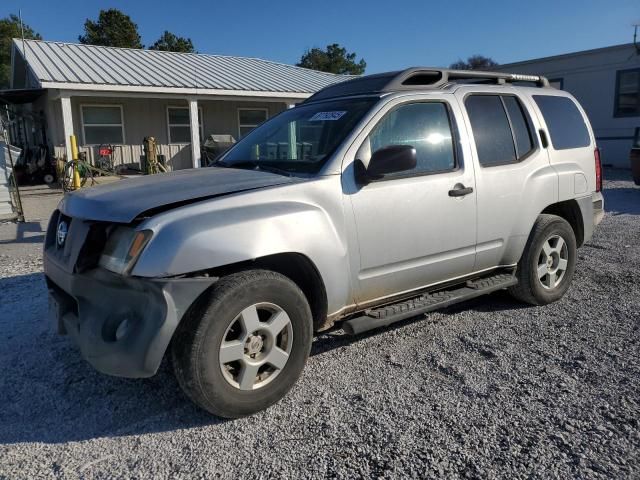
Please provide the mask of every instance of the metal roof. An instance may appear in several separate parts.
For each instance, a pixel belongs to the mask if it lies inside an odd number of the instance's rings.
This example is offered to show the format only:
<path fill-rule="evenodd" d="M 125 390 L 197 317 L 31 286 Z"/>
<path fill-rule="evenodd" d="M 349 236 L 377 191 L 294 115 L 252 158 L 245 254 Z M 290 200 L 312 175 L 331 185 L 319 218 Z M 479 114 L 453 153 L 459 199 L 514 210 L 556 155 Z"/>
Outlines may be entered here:
<path fill-rule="evenodd" d="M 146 91 L 207 94 L 237 94 L 251 92 L 255 95 L 283 94 L 304 97 L 331 84 L 353 78 L 347 75 L 337 75 L 255 58 L 202 54 L 181 53 L 32 40 L 24 40 L 24 53 L 22 40 L 14 39 L 14 50 L 24 58 L 42 88 L 82 89 L 89 90 Z"/>
<path fill-rule="evenodd" d="M 566 53 L 514 62 L 506 64 L 501 64 L 495 67 L 497 69 L 507 69 L 518 66 L 535 63 L 538 63 L 556 60 L 576 57 L 602 53 L 616 50 L 635 49 L 639 48 L 633 43 L 623 44 L 615 45 L 593 49 Z"/>

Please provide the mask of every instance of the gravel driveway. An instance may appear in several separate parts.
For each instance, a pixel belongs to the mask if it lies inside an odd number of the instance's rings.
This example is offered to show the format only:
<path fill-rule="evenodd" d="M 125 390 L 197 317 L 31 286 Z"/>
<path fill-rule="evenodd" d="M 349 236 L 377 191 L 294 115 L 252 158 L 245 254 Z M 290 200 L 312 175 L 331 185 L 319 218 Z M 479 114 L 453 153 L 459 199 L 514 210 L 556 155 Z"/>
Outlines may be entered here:
<path fill-rule="evenodd" d="M 143 381 L 111 378 L 92 371 L 66 337 L 57 336 L 46 320 L 47 304 L 40 250 L 42 224 L 34 219 L 16 241 L 12 224 L 0 228 L 0 478 L 225 477 L 286 477 L 290 478 L 383 476 L 394 477 L 524 477 L 639 478 L 640 470 L 640 192 L 624 171 L 611 173 L 606 183 L 607 214 L 594 238 L 581 249 L 574 284 L 562 301 L 547 307 L 522 306 L 501 292 L 376 333 L 350 338 L 338 330 L 318 336 L 304 375 L 285 399 L 267 411 L 245 419 L 224 422 L 200 411 L 184 397 L 166 364 L 155 377 Z"/>

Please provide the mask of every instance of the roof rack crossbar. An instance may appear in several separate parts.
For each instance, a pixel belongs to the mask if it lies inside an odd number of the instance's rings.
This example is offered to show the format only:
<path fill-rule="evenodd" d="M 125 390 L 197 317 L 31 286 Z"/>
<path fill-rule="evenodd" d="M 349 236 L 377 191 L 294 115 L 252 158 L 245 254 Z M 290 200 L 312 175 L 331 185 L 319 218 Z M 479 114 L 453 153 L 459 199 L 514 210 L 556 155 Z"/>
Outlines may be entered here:
<path fill-rule="evenodd" d="M 326 87 L 308 98 L 306 103 L 328 98 L 375 93 L 384 93 L 396 91 L 422 89 L 433 89 L 444 88 L 457 81 L 469 81 L 466 83 L 474 83 L 473 81 L 481 83 L 493 82 L 500 85 L 516 82 L 530 82 L 540 87 L 550 87 L 547 77 L 535 75 L 472 70 L 457 70 L 429 67 L 415 67 L 400 71 L 389 72 L 358 77 Z"/>
<path fill-rule="evenodd" d="M 499 84 L 523 81 L 524 82 L 532 82 L 541 87 L 548 87 L 549 83 L 546 77 L 537 75 L 533 75 L 512 73 L 496 72 L 469 70 L 442 70 L 443 78 L 447 78 L 450 81 L 469 79 L 488 80 L 494 80 Z"/>
<path fill-rule="evenodd" d="M 438 88 L 457 81 L 462 80 L 492 81 L 498 84 L 502 84 L 516 82 L 531 82 L 541 87 L 549 87 L 548 80 L 542 76 L 511 73 L 471 70 L 456 70 L 433 68 L 415 67 L 390 75 L 388 83 L 384 86 L 382 91 L 391 91 L 417 87 L 434 88 Z"/>

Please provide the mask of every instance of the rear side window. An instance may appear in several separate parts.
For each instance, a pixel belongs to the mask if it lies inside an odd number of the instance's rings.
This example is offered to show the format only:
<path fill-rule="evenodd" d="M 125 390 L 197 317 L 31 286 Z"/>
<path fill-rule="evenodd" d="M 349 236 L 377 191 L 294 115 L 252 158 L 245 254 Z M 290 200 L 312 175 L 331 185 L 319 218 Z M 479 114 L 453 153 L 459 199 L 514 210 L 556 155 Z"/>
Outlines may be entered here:
<path fill-rule="evenodd" d="M 530 121 L 518 99 L 514 96 L 486 95 L 471 95 L 466 99 L 465 104 L 471 124 L 473 135 L 480 164 L 485 167 L 518 162 L 524 158 L 534 147 Z"/>
<path fill-rule="evenodd" d="M 456 165 L 454 150 L 454 143 L 448 109 L 444 103 L 438 102 L 425 102 L 402 105 L 391 110 L 374 129 L 369 136 L 371 152 L 392 145 L 411 145 L 416 149 L 417 157 L 417 164 L 415 169 L 409 172 L 398 172 L 398 176 L 446 171 L 454 169 Z M 387 177 L 394 177 L 393 173 Z"/>
<path fill-rule="evenodd" d="M 586 147 L 590 145 L 590 139 L 588 129 L 580 112 L 574 102 L 570 99 L 565 97 L 542 95 L 534 95 L 533 97 L 541 111 L 547 125 L 553 148 L 557 150 Z"/>

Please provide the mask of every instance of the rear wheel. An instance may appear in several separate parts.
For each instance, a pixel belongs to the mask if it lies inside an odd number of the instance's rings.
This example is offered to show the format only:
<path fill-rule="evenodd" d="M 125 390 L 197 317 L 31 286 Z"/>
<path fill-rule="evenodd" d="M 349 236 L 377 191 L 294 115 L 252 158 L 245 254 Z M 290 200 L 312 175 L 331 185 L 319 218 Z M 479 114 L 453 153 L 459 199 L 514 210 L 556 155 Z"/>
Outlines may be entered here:
<path fill-rule="evenodd" d="M 172 358 L 177 379 L 182 389 L 199 406 L 218 416 L 232 418 L 249 415 L 268 407 L 282 398 L 297 380 L 309 355 L 312 338 L 312 319 L 309 306 L 303 293 L 291 280 L 277 273 L 263 270 L 252 270 L 238 273 L 222 278 L 207 296 L 203 297 L 181 322 L 172 346 Z"/>
<path fill-rule="evenodd" d="M 542 305 L 554 302 L 561 298 L 569 287 L 574 273 L 577 254 L 577 249 L 575 235 L 569 223 L 561 217 L 545 214 L 539 216 L 532 230 L 517 268 L 518 284 L 508 290 L 514 297 L 524 302 L 536 305 Z"/>

